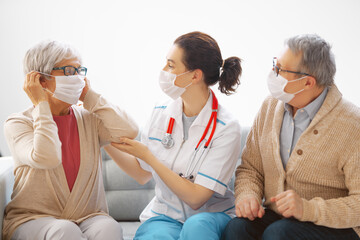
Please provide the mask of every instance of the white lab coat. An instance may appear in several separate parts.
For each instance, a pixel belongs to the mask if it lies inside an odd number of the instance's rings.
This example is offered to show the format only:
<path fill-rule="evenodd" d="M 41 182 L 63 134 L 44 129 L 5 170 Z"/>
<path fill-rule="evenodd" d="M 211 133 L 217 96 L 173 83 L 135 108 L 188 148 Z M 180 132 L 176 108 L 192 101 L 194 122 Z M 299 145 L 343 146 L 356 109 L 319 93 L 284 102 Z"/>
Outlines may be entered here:
<path fill-rule="evenodd" d="M 195 168 L 192 181 L 215 192 L 211 198 L 199 209 L 195 211 L 172 192 L 151 167 L 142 160 L 138 160 L 143 169 L 151 172 L 156 183 L 155 190 L 155 196 L 143 211 L 139 218 L 142 222 L 152 217 L 163 214 L 181 222 L 185 222 L 187 218 L 197 213 L 204 212 L 224 212 L 233 218 L 235 213 L 233 192 L 229 189 L 228 185 L 234 172 L 240 151 L 240 126 L 237 120 L 219 104 L 216 129 L 212 140 L 209 146 L 202 155 L 203 163 Z M 182 99 L 180 98 L 172 102 L 155 106 L 150 121 L 142 133 L 141 140 L 161 162 L 174 172 L 179 173 L 185 173 L 195 148 L 203 133 L 210 118 L 212 111 L 212 97 L 211 93 L 208 101 L 195 120 L 189 129 L 188 139 L 183 141 L 182 104 Z M 175 142 L 173 148 L 167 149 L 162 145 L 161 141 L 165 135 L 168 125 L 171 116 L 175 119 L 172 135 Z M 205 139 L 199 147 L 199 152 L 204 150 L 203 146 L 209 137 L 212 129 L 212 124 Z"/>

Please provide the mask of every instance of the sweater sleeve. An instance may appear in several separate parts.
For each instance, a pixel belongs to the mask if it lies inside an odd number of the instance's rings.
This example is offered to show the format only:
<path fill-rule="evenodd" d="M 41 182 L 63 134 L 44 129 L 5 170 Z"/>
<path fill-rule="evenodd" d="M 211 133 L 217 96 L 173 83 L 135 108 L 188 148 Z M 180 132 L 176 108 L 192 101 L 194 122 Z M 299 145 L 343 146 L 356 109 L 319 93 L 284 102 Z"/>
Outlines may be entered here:
<path fill-rule="evenodd" d="M 104 98 L 99 94 L 90 89 L 86 95 L 84 101 L 84 108 L 97 117 L 98 121 L 98 131 L 100 140 L 100 144 L 103 146 L 111 142 L 119 142 L 119 138 L 122 137 L 135 138 L 138 133 L 138 129 L 137 125 L 133 119 L 123 110 L 116 106 L 110 103 Z"/>
<path fill-rule="evenodd" d="M 241 164 L 237 168 L 236 172 L 235 189 L 235 194 L 236 202 L 250 196 L 256 197 L 260 204 L 262 201 L 264 190 L 264 175 L 260 150 L 259 145 L 259 125 L 261 113 L 261 109 L 256 117 L 256 118 L 247 138 L 246 145 L 244 148 L 242 155 L 242 160 Z"/>
<path fill-rule="evenodd" d="M 302 199 L 303 203 L 303 217 L 299 220 L 314 222 L 315 224 L 333 228 L 351 228 L 360 226 L 360 160 L 360 147 L 358 146 L 356 150 L 347 158 L 343 168 L 346 186 L 349 191 L 349 196 L 345 197 L 325 200 L 325 199 L 317 197 L 310 200 Z"/>
<path fill-rule="evenodd" d="M 52 117 L 51 111 L 48 102 L 44 101 L 39 103 L 32 111 L 33 122 L 29 119 L 15 115 L 10 116 L 5 123 L 4 128 L 5 136 L 14 159 L 22 164 L 24 164 L 34 168 L 45 169 L 49 169 L 57 167 L 61 162 L 61 143 L 59 139 L 57 126 Z"/>

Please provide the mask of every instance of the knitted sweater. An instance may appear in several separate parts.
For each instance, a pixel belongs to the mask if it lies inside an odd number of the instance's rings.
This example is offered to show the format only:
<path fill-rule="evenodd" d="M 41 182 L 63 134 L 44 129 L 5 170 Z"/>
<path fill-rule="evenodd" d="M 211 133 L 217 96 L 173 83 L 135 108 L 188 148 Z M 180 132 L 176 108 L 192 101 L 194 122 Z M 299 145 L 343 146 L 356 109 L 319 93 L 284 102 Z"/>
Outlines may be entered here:
<path fill-rule="evenodd" d="M 318 225 L 334 228 L 353 228 L 360 237 L 360 108 L 343 99 L 341 94 L 335 85 L 332 85 L 323 104 L 308 127 L 301 135 L 290 157 L 285 170 L 281 162 L 279 137 L 284 111 L 284 106 L 282 102 L 270 97 L 265 100 L 255 120 L 247 139 L 247 143 L 242 155 L 242 162 L 236 171 L 235 192 L 236 202 L 250 195 L 256 197 L 260 203 L 264 197 L 266 207 L 278 212 L 275 204 L 270 202 L 270 198 L 284 191 L 292 189 L 303 199 L 303 215 L 300 221 L 308 221 Z"/>
<path fill-rule="evenodd" d="M 100 155 L 100 147 L 112 141 L 118 142 L 120 137 L 125 136 L 134 138 L 137 134 L 137 126 L 130 117 L 122 110 L 106 101 L 101 95 L 89 90 L 84 99 L 84 108 L 73 106 L 73 110 L 77 120 L 80 143 L 80 166 L 77 178 L 71 192 L 70 192 L 63 167 L 61 163 L 61 143 L 59 139 L 57 126 L 53 119 L 48 102 L 41 102 L 35 107 L 30 108 L 24 112 L 11 115 L 5 123 L 5 135 L 14 160 L 14 169 L 15 181 L 12 195 L 12 199 L 6 208 L 3 229 L 3 239 L 9 240 L 18 226 L 25 222 L 42 217 L 54 217 L 60 219 L 65 219 L 79 223 L 90 217 L 97 215 L 108 215 L 108 211 L 102 179 Z"/>

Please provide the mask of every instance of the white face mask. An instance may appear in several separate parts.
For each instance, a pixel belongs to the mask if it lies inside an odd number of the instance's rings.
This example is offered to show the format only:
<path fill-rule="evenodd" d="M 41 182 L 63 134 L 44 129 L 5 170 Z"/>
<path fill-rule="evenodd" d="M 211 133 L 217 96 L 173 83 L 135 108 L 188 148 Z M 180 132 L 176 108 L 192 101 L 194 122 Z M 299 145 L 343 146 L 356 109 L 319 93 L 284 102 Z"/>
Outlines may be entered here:
<path fill-rule="evenodd" d="M 166 94 L 174 100 L 180 97 L 186 90 L 186 88 L 192 84 L 192 82 L 183 88 L 179 87 L 175 85 L 175 81 L 177 77 L 187 73 L 191 71 L 188 71 L 184 73 L 178 75 L 161 70 L 159 77 L 159 83 L 160 87 L 163 91 Z"/>
<path fill-rule="evenodd" d="M 85 86 L 85 82 L 84 80 L 85 76 L 80 75 L 60 76 L 55 76 L 43 73 L 40 74 L 42 74 L 55 77 L 56 87 L 54 92 L 53 93 L 46 89 L 45 90 L 53 94 L 53 97 L 72 105 L 77 103 L 81 95 L 82 91 Z"/>
<path fill-rule="evenodd" d="M 290 102 L 295 96 L 297 94 L 305 90 L 303 89 L 294 93 L 288 93 L 284 91 L 285 86 L 286 88 L 287 83 L 298 81 L 307 77 L 307 76 L 302 77 L 297 79 L 288 81 L 288 80 L 283 77 L 279 74 L 277 77 L 274 72 L 275 71 L 271 71 L 269 75 L 267 80 L 268 88 L 270 92 L 273 97 L 286 103 Z"/>

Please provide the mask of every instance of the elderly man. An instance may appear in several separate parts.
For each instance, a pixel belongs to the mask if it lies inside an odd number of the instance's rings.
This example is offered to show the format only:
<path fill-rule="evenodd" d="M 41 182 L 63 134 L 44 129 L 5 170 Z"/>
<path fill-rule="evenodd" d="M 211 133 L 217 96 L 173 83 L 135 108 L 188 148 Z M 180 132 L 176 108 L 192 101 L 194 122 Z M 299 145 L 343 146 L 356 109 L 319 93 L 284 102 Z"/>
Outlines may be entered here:
<path fill-rule="evenodd" d="M 235 187 L 237 217 L 230 221 L 223 235 L 224 239 L 359 239 L 360 229 L 360 109 L 342 98 L 342 95 L 334 84 L 334 77 L 336 69 L 334 58 L 329 44 L 317 35 L 299 35 L 287 40 L 285 49 L 279 58 L 274 58 L 273 69 L 268 78 L 268 86 L 272 96 L 265 100 L 250 131 L 242 157 L 242 164 L 237 168 Z"/>

